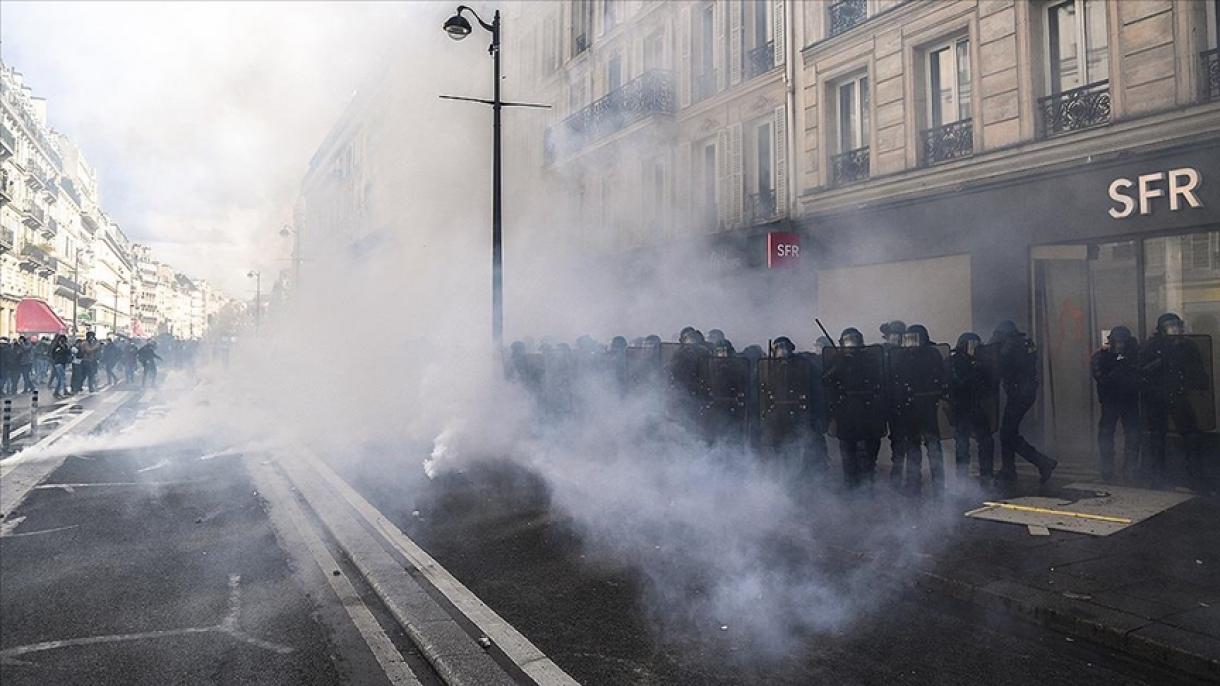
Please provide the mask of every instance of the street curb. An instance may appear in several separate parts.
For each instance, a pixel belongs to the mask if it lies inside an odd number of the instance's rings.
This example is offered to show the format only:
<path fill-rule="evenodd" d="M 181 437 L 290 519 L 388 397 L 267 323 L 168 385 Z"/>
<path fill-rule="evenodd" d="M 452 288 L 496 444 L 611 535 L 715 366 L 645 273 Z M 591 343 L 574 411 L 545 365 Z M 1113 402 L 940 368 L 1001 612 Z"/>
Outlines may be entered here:
<path fill-rule="evenodd" d="M 1138 634 L 1139 630 L 1158 623 L 1152 620 L 1116 610 L 1093 605 L 1087 607 L 1094 617 L 1087 617 L 1065 606 L 1070 601 L 1058 594 L 1007 581 L 996 581 L 983 587 L 922 570 L 914 580 L 916 586 L 985 608 L 1002 611 L 1034 622 L 1052 630 L 1067 634 L 1195 676 L 1220 682 L 1220 659 L 1192 651 L 1179 645 Z M 1189 638 L 1193 633 L 1166 627 Z"/>
<path fill-rule="evenodd" d="M 407 569 L 403 568 L 361 524 L 316 471 L 306 464 L 309 460 L 299 454 L 275 462 L 278 469 L 317 517 L 323 526 L 442 680 L 454 686 L 482 686 L 486 684 L 511 684 L 516 683 L 492 658 L 416 581 Z"/>

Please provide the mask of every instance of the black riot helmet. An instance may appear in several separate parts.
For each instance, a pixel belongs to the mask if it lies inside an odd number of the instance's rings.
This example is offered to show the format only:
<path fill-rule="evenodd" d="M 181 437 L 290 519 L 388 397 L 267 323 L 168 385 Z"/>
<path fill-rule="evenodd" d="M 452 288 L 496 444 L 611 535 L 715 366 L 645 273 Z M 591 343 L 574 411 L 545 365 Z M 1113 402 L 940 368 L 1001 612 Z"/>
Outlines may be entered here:
<path fill-rule="evenodd" d="M 707 342 L 714 345 L 722 341 L 726 340 L 725 334 L 722 330 L 714 328 L 708 331 L 706 338 Z"/>
<path fill-rule="evenodd" d="M 701 345 L 705 344 L 705 339 L 703 335 L 699 330 L 688 327 L 688 330 L 686 330 L 681 334 L 679 342 L 685 345 Z"/>
<path fill-rule="evenodd" d="M 611 341 L 608 348 L 610 352 L 620 352 L 624 350 L 629 346 L 626 338 L 622 336 L 614 336 Z"/>
<path fill-rule="evenodd" d="M 1108 347 L 1110 351 L 1121 355 L 1134 352 L 1136 342 L 1129 328 L 1121 325 L 1113 328 L 1109 333 L 1107 340 Z"/>
<path fill-rule="evenodd" d="M 723 338 L 713 344 L 712 352 L 714 357 L 725 358 L 733 357 L 735 353 L 732 343 L 726 339 Z"/>
<path fill-rule="evenodd" d="M 791 340 L 785 336 L 781 336 L 772 341 L 772 356 L 778 358 L 784 358 L 791 357 L 795 352 L 795 346 Z"/>
<path fill-rule="evenodd" d="M 643 339 L 643 347 L 650 348 L 660 347 L 662 342 L 659 335 L 654 334 L 648 336 Z"/>
<path fill-rule="evenodd" d="M 760 345 L 752 344 L 742 350 L 741 355 L 744 357 L 753 361 L 757 361 L 763 357 L 763 351 Z"/>
<path fill-rule="evenodd" d="M 820 355 L 826 348 L 833 348 L 834 344 L 831 339 L 825 336 L 821 336 L 816 339 L 814 350 Z"/>
<path fill-rule="evenodd" d="M 850 327 L 843 330 L 840 336 L 840 346 L 846 348 L 863 347 L 864 343 L 862 333 L 854 327 Z"/>
<path fill-rule="evenodd" d="M 883 323 L 880 327 L 880 331 L 885 340 L 886 344 L 894 346 L 901 346 L 902 337 L 907 329 L 906 324 L 900 320 L 893 320 Z"/>
<path fill-rule="evenodd" d="M 691 333 L 697 330 L 692 326 L 685 326 L 679 333 L 676 339 L 678 342 L 682 342 L 683 339 Z"/>
<path fill-rule="evenodd" d="M 1174 313 L 1165 313 L 1158 317 L 1156 329 L 1157 333 L 1163 335 L 1180 335 L 1185 332 L 1183 319 Z"/>
<path fill-rule="evenodd" d="M 966 354 L 970 356 L 974 356 L 978 348 L 982 343 L 980 336 L 973 332 L 965 332 L 959 336 L 955 348 L 955 352 Z"/>
<path fill-rule="evenodd" d="M 584 353 L 592 353 L 598 351 L 599 347 L 596 341 L 590 336 L 586 334 L 579 337 L 575 342 L 576 349 Z"/>
<path fill-rule="evenodd" d="M 526 353 L 526 347 L 524 342 L 520 341 L 514 341 L 510 347 L 510 353 L 512 357 L 517 358 L 524 356 Z"/>
<path fill-rule="evenodd" d="M 929 337 L 927 329 L 923 325 L 915 324 L 907 328 L 903 335 L 902 344 L 903 347 L 920 347 L 929 344 Z"/>
<path fill-rule="evenodd" d="M 1004 320 L 998 324 L 994 330 L 992 338 L 992 342 L 1000 342 L 1018 333 L 1018 329 L 1014 321 L 1008 320 Z"/>

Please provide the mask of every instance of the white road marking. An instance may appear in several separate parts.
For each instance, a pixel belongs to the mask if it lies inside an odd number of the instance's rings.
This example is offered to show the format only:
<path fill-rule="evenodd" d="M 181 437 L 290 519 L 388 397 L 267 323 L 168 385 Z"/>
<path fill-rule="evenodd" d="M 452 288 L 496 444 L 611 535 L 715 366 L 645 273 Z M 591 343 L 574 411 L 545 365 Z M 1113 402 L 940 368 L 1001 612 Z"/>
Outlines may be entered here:
<path fill-rule="evenodd" d="M 137 473 L 142 473 L 159 469 L 163 468 L 170 465 L 170 460 L 164 458 L 159 461 L 153 465 L 139 469 L 138 468 Z"/>
<path fill-rule="evenodd" d="M 7 538 L 38 535 L 79 528 L 79 525 L 70 525 L 67 526 L 29 532 L 15 533 L 9 533 L 0 526 L 0 538 Z M 26 519 L 23 517 L 19 517 L 18 521 Z"/>
<path fill-rule="evenodd" d="M 287 489 L 282 478 L 267 466 L 259 465 L 251 468 L 262 473 L 262 489 L 272 506 L 282 508 L 296 531 L 300 536 L 349 616 L 389 680 L 396 686 L 418 686 L 420 683 L 388 636 L 359 596 L 346 575 L 335 576 L 330 572 L 340 567 L 302 511 L 294 496 Z"/>
<path fill-rule="evenodd" d="M 15 665 L 30 665 L 35 664 L 18 658 L 27 654 L 68 647 L 143 640 L 185 635 L 216 632 L 226 634 L 239 641 L 279 654 L 287 654 L 293 652 L 293 648 L 258 639 L 247 634 L 238 627 L 238 617 L 240 610 L 240 575 L 229 575 L 229 611 L 219 624 L 205 627 L 191 627 L 178 629 L 85 637 L 81 638 L 48 641 L 0 650 L 0 664 Z"/>
<path fill-rule="evenodd" d="M 128 482 L 102 482 L 80 483 L 46 483 L 35 486 L 33 490 L 54 489 L 62 489 L 70 492 L 75 488 L 101 487 L 157 486 L 177 485 L 202 483 L 206 480 L 182 480 L 180 481 L 150 481 Z"/>
<path fill-rule="evenodd" d="M 3 523 L 0 523 L 0 537 L 5 536 L 23 522 L 27 518 L 24 516 L 20 516 L 16 517 L 12 517 L 5 519 Z"/>

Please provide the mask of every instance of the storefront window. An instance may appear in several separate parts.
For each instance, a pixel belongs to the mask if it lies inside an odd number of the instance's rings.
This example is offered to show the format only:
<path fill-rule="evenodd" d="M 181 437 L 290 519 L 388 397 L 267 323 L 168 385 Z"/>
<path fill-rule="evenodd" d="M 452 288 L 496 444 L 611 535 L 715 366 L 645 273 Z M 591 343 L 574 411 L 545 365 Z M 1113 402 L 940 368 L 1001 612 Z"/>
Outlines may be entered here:
<path fill-rule="evenodd" d="M 1156 319 L 1163 312 L 1175 312 L 1184 318 L 1189 332 L 1210 335 L 1215 339 L 1220 338 L 1220 230 L 1183 235 L 1148 239 L 1144 241 L 1145 260 L 1144 281 L 1146 304 L 1145 335 L 1149 335 L 1155 327 Z"/>

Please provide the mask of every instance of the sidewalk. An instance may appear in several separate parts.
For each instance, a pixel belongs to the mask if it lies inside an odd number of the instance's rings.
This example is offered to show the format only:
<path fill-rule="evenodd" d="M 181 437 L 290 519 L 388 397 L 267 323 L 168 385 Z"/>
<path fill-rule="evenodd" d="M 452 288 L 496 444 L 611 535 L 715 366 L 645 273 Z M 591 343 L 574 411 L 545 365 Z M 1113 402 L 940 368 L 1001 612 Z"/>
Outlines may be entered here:
<path fill-rule="evenodd" d="M 917 585 L 989 608 L 1015 613 L 1044 626 L 1200 677 L 1220 681 L 1220 502 L 1213 498 L 1197 497 L 1107 537 L 1052 531 L 1050 536 L 1032 536 L 1025 526 L 962 517 L 945 548 L 915 565 Z M 970 500 L 963 512 L 979 503 Z"/>

